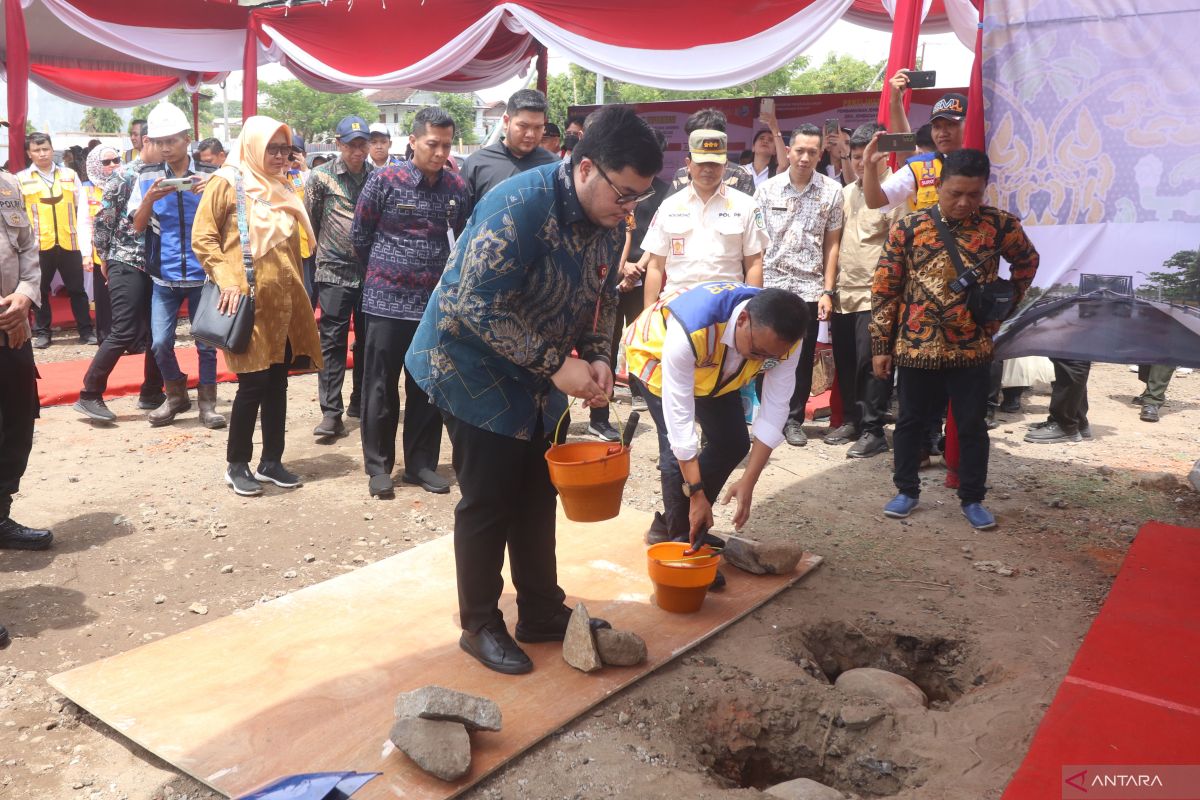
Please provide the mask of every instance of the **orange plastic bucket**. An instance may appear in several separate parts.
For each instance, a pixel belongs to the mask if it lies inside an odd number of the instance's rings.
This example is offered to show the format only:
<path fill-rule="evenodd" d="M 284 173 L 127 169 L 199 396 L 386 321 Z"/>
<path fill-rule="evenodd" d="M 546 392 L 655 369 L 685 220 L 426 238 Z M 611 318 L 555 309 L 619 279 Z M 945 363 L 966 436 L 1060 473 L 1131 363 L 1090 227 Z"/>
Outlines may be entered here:
<path fill-rule="evenodd" d="M 662 542 L 647 549 L 648 569 L 655 591 L 655 603 L 664 610 L 675 613 L 692 613 L 700 610 L 709 587 L 714 580 L 722 557 L 706 544 L 689 557 L 682 554 L 691 546 L 685 542 Z"/>
<path fill-rule="evenodd" d="M 594 522 L 615 518 L 619 513 L 623 491 L 630 469 L 629 449 L 619 444 L 598 442 L 580 442 L 553 446 L 545 453 L 551 481 L 560 494 L 565 515 L 569 520 L 580 522 Z"/>

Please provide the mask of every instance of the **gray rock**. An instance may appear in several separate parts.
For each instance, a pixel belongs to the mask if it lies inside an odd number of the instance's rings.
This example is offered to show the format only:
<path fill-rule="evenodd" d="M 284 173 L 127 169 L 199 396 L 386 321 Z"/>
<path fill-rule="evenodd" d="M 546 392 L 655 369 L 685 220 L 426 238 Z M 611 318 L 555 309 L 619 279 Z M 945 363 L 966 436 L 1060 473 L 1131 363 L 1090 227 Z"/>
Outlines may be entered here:
<path fill-rule="evenodd" d="M 799 778 L 764 789 L 765 794 L 785 800 L 845 800 L 845 794 L 831 787 L 806 778 Z"/>
<path fill-rule="evenodd" d="M 725 560 L 742 570 L 756 574 L 788 574 L 794 571 L 803 555 L 803 548 L 796 544 L 787 542 L 767 542 L 736 536 L 729 536 L 722 554 Z"/>
<path fill-rule="evenodd" d="M 853 705 L 855 706 L 844 706 L 840 712 L 840 718 L 844 727 L 849 730 L 859 730 L 867 728 L 879 721 L 885 716 L 885 712 L 877 707 Z"/>
<path fill-rule="evenodd" d="M 428 686 L 398 695 L 395 704 L 395 717 L 417 717 L 430 720 L 451 721 L 461 723 L 469 730 L 501 731 L 502 715 L 498 705 L 490 699 L 471 695 L 437 686 Z"/>
<path fill-rule="evenodd" d="M 598 670 L 603 666 L 590 625 L 590 618 L 584 605 L 580 602 L 574 609 L 568 624 L 563 643 L 563 658 L 569 665 L 586 673 Z"/>
<path fill-rule="evenodd" d="M 1156 472 L 1144 476 L 1138 479 L 1136 483 L 1141 488 L 1166 492 L 1171 492 L 1181 488 L 1179 480 L 1174 474 L 1163 472 Z"/>
<path fill-rule="evenodd" d="M 855 668 L 842 673 L 835 682 L 835 687 L 849 694 L 874 698 L 896 708 L 927 707 L 928 699 L 922 690 L 909 680 L 897 674 L 874 668 Z"/>
<path fill-rule="evenodd" d="M 639 664 L 645 661 L 647 657 L 647 648 L 643 639 L 635 633 L 610 629 L 601 629 L 594 632 L 594 637 L 601 661 L 606 665 L 619 666 L 629 666 Z"/>
<path fill-rule="evenodd" d="M 411 717 L 404 717 L 396 720 L 389 737 L 393 743 L 423 770 L 445 781 L 454 781 L 466 774 L 470 769 L 471 759 L 470 738 L 465 726 L 456 722 L 428 720 Z"/>

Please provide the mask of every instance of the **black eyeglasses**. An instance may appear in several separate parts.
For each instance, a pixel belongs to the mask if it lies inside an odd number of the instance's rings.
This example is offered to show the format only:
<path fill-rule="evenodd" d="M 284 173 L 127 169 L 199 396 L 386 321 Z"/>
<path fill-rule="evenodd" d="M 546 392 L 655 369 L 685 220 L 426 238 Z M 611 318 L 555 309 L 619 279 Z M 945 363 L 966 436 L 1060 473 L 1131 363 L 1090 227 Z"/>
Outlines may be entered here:
<path fill-rule="evenodd" d="M 293 149 L 291 144 L 269 144 L 266 148 L 266 152 L 268 155 L 279 156 L 287 156 L 291 154 Z"/>
<path fill-rule="evenodd" d="M 754 328 L 753 317 L 748 316 L 750 344 L 749 358 L 761 361 L 777 361 L 781 360 L 779 356 L 769 353 L 765 353 L 759 352 L 754 349 Z"/>
<path fill-rule="evenodd" d="M 113 166 L 118 165 L 122 162 L 120 158 L 113 158 L 109 159 L 103 159 L 99 162 L 103 166 Z"/>
<path fill-rule="evenodd" d="M 636 204 L 645 201 L 655 194 L 655 189 L 649 189 L 641 193 L 635 194 L 623 194 L 620 190 L 606 174 L 597 162 L 592 162 L 597 171 L 613 190 L 616 194 L 616 204 L 621 205 L 633 203 Z"/>

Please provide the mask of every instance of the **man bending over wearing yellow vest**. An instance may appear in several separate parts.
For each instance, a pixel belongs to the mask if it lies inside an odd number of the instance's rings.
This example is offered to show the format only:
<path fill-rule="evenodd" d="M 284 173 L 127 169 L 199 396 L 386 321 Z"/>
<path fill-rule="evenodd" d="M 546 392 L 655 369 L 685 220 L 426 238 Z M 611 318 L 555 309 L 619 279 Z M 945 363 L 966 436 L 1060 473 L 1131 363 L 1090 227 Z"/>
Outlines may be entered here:
<path fill-rule="evenodd" d="M 722 502 L 738 501 L 732 524 L 739 530 L 749 518 L 754 487 L 773 449 L 784 441 L 783 431 L 795 382 L 794 356 L 808 324 L 808 310 L 801 297 L 782 289 L 763 289 L 734 282 L 708 282 L 663 299 L 646 309 L 626 330 L 624 337 L 630 380 L 644 396 L 659 433 L 659 467 L 669 540 L 724 544 L 706 531 L 713 525 L 712 505 L 735 467 L 750 453 L 749 461 L 741 479 L 730 488 Z M 760 411 L 751 431 L 754 441 L 752 447 L 738 390 L 765 373 Z M 697 422 L 707 441 L 701 449 L 695 427 Z M 724 578 L 718 573 L 713 589 L 724 586 Z"/>

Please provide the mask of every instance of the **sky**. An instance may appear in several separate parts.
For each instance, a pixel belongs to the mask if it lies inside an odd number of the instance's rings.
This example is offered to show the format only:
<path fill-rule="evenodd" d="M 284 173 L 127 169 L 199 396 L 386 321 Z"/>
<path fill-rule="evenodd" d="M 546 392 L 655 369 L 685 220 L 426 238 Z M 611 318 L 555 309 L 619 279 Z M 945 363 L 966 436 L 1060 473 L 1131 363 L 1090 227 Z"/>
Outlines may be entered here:
<path fill-rule="evenodd" d="M 887 58 L 891 33 L 869 29 L 839 20 L 806 54 L 814 65 L 822 63 L 828 54 L 834 53 L 854 56 L 864 61 L 875 62 Z M 952 33 L 922 36 L 920 42 L 924 49 L 924 68 L 938 70 L 938 87 L 967 86 L 973 53 L 962 45 Z M 76 128 L 86 108 L 52 96 L 35 86 L 30 87 L 30 118 L 37 127 L 58 131 Z M 529 76 L 508 81 L 477 92 L 485 101 L 504 100 L 515 90 L 524 86 Z M 291 75 L 279 65 L 265 65 L 259 72 L 260 84 L 289 79 Z M 241 99 L 242 76 L 240 71 L 229 74 L 227 91 L 230 101 Z M 549 64 L 552 75 L 565 72 L 570 64 L 566 57 L 551 50 Z M 205 89 L 215 94 L 215 114 L 220 115 L 221 89 L 214 85 Z M 129 119 L 129 110 L 117 110 L 122 119 Z"/>

